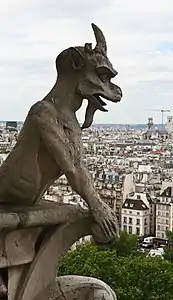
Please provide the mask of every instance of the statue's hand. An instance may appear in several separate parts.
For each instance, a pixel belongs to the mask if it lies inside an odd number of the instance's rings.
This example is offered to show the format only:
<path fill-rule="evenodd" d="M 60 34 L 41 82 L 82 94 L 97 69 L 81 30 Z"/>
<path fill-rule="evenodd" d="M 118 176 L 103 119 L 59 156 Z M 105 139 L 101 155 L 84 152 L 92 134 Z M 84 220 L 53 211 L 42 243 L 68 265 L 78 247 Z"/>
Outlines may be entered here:
<path fill-rule="evenodd" d="M 102 202 L 101 203 L 98 208 L 93 209 L 92 212 L 94 218 L 96 223 L 98 224 L 101 230 L 105 237 L 109 240 L 114 237 L 117 236 L 119 236 L 119 228 L 117 219 L 116 214 L 106 203 Z"/>

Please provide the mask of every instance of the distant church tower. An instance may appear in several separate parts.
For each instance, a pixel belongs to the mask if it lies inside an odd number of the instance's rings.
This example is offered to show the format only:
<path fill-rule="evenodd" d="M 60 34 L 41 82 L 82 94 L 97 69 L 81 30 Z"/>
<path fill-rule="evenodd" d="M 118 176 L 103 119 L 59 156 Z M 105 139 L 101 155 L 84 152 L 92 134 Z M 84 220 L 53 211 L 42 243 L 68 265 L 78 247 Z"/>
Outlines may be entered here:
<path fill-rule="evenodd" d="M 148 140 L 150 140 L 152 136 L 154 131 L 153 128 L 153 118 L 151 117 L 148 118 L 147 129 L 145 133 L 143 133 L 143 139 Z"/>
<path fill-rule="evenodd" d="M 147 126 L 148 130 L 151 130 L 153 126 L 153 119 L 154 118 L 150 117 L 149 116 Z"/>
<path fill-rule="evenodd" d="M 169 138 L 172 139 L 173 139 L 173 116 L 168 116 L 167 119 L 165 126 L 165 128 L 168 133 Z"/>

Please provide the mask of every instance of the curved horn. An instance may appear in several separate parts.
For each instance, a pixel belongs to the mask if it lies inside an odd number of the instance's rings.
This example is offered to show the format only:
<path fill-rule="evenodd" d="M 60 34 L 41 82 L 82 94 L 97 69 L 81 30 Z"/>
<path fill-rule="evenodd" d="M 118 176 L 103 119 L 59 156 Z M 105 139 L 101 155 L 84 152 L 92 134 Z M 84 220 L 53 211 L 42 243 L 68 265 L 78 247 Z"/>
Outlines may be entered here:
<path fill-rule="evenodd" d="M 91 24 L 93 29 L 97 44 L 96 45 L 96 49 L 99 49 L 106 53 L 107 51 L 107 47 L 106 40 L 102 31 L 93 23 Z"/>

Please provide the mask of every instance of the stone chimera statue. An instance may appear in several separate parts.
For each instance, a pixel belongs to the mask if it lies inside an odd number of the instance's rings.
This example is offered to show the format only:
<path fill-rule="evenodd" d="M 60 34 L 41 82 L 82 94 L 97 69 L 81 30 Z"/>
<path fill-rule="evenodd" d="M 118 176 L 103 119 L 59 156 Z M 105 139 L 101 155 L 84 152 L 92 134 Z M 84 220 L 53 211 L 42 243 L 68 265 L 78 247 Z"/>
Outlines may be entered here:
<path fill-rule="evenodd" d="M 92 124 L 94 114 L 96 110 L 107 111 L 104 106 L 107 104 L 101 99 L 104 98 L 113 102 L 120 102 L 122 95 L 121 88 L 111 82 L 111 79 L 117 75 L 117 71 L 114 69 L 107 56 L 107 47 L 105 38 L 102 32 L 96 25 L 92 24 L 96 40 L 96 47 L 92 50 L 92 45 L 88 43 L 83 47 L 70 47 L 59 54 L 56 60 L 56 66 L 58 75 L 55 85 L 45 98 L 32 106 L 25 121 L 15 146 L 0 169 L 0 200 L 1 206 L 7 210 L 16 209 L 22 207 L 22 211 L 28 211 L 28 207 L 37 207 L 42 204 L 42 196 L 52 183 L 63 174 L 65 174 L 70 186 L 87 202 L 93 223 L 93 227 L 97 224 L 105 238 L 109 239 L 116 234 L 118 234 L 118 227 L 115 213 L 102 201 L 92 186 L 88 172 L 83 164 L 82 155 L 83 150 L 82 148 L 81 129 L 87 128 Z M 81 107 L 83 99 L 88 100 L 84 123 L 81 128 L 76 117 L 76 111 Z M 63 208 L 63 221 L 57 220 L 57 224 L 64 224 L 69 222 L 69 215 L 65 212 L 69 209 Z M 56 210 L 62 210 L 61 206 L 56 205 Z M 16 300 L 25 298 L 17 296 Z M 18 214 L 20 214 L 20 208 Z"/>

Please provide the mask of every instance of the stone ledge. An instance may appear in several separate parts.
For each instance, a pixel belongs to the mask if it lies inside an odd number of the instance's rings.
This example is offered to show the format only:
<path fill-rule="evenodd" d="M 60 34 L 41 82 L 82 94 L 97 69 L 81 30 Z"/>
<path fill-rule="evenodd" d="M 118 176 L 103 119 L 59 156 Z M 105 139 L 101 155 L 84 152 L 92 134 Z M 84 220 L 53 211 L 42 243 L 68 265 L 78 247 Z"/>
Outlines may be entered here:
<path fill-rule="evenodd" d="M 89 214 L 88 210 L 83 210 L 80 206 L 68 204 L 58 203 L 51 201 L 41 201 L 38 205 L 30 206 L 11 206 L 13 205 L 6 206 L 0 205 L 0 231 L 5 230 L 9 230 L 21 228 L 25 228 L 41 226 L 49 226 L 53 225 L 62 224 L 71 220 L 76 217 L 76 212 L 83 215 L 87 215 Z"/>
<path fill-rule="evenodd" d="M 0 206 L 0 232 L 1 230 L 0 239 L 0 268 L 4 268 L 14 266 L 30 263 L 33 259 L 36 252 L 35 248 L 39 235 L 43 232 L 45 228 L 51 229 L 52 225 L 56 229 L 58 225 L 69 224 L 73 223 L 77 219 L 82 219 L 89 216 L 89 212 L 86 210 L 84 210 L 78 206 L 66 204 L 61 204 L 53 202 L 47 201 L 42 201 L 39 205 L 31 206 L 16 207 L 10 206 L 6 207 Z"/>

